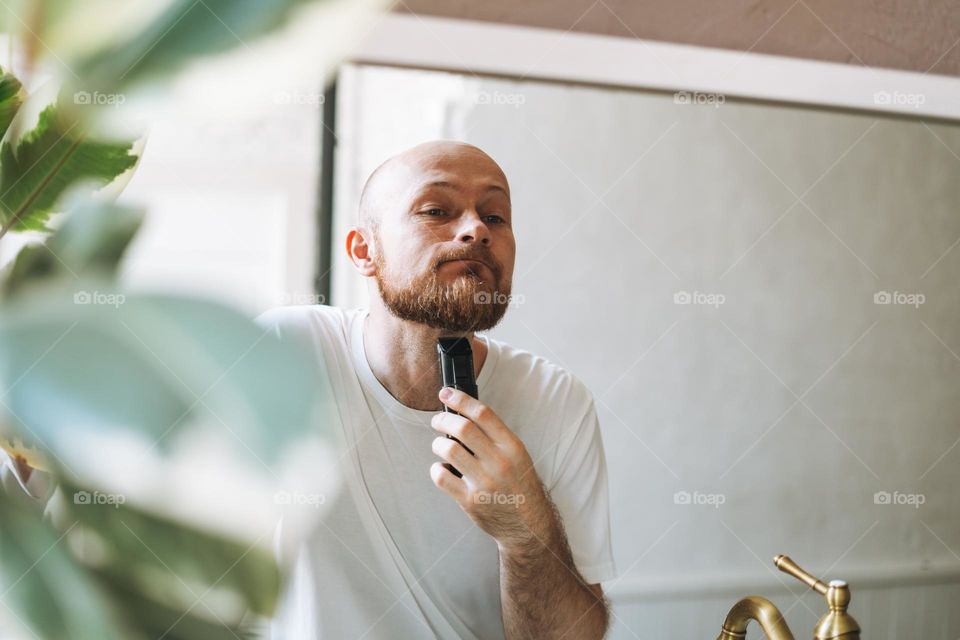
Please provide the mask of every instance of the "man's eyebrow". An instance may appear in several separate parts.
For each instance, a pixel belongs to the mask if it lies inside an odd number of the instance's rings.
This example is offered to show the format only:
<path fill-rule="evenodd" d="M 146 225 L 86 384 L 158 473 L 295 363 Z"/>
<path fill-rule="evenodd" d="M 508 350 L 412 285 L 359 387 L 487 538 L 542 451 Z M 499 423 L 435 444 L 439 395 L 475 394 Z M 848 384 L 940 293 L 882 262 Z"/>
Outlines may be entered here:
<path fill-rule="evenodd" d="M 485 191 L 489 192 L 490 191 L 498 191 L 509 197 L 509 193 L 502 187 L 498 185 L 492 184 L 485 187 Z"/>
<path fill-rule="evenodd" d="M 452 183 L 445 181 L 432 181 L 423 185 L 419 191 L 422 192 L 430 188 L 445 188 L 457 191 L 463 191 L 460 187 Z M 509 197 L 509 193 L 501 186 L 494 184 L 489 184 L 484 190 L 488 192 L 491 191 L 498 191 Z"/>

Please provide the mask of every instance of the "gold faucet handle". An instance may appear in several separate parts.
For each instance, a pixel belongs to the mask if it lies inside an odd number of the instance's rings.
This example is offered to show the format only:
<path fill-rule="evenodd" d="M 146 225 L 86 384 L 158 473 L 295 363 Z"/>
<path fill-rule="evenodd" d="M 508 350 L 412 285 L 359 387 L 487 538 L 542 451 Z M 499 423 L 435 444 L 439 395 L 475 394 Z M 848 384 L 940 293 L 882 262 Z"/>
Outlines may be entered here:
<path fill-rule="evenodd" d="M 834 640 L 842 637 L 845 640 L 859 640 L 860 628 L 854 618 L 847 613 L 847 608 L 850 602 L 850 591 L 846 582 L 841 580 L 832 580 L 826 584 L 802 569 L 786 555 L 779 555 L 774 558 L 774 562 L 778 569 L 793 576 L 821 594 L 825 596 L 829 609 L 828 613 L 820 620 L 815 628 L 814 635 L 815 640 Z"/>
<path fill-rule="evenodd" d="M 789 574 L 808 585 L 808 586 L 824 596 L 827 594 L 828 586 L 820 580 L 804 570 L 789 557 L 781 554 L 774 558 L 774 562 L 777 568 L 784 572 Z"/>

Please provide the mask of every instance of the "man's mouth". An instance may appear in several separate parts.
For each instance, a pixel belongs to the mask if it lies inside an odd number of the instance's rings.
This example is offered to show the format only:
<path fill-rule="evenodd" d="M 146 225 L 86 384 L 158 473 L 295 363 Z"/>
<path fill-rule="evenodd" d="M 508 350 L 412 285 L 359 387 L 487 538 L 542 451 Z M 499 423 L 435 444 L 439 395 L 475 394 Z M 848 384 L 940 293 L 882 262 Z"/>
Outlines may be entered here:
<path fill-rule="evenodd" d="M 470 266 L 477 267 L 486 267 L 489 269 L 491 268 L 484 262 L 478 260 L 472 259 L 457 259 L 445 261 L 442 265 L 450 262 L 457 263 L 463 263 Z"/>
<path fill-rule="evenodd" d="M 493 268 L 485 262 L 480 260 L 469 258 L 462 258 L 460 259 L 456 259 L 446 260 L 440 263 L 440 267 L 446 264 L 460 264 L 467 267 L 472 272 L 475 274 L 481 271 L 481 269 L 485 267 L 490 273 L 495 275 Z"/>

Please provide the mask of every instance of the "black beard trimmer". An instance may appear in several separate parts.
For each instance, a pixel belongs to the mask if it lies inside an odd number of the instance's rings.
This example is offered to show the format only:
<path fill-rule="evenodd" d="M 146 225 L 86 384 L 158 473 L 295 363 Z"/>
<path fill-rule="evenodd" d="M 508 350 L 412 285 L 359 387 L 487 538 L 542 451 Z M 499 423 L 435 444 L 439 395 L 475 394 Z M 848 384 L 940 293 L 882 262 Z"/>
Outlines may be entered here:
<path fill-rule="evenodd" d="M 478 391 L 475 378 L 473 356 L 469 337 L 451 337 L 449 338 L 439 338 L 437 345 L 439 358 L 442 387 L 452 387 L 465 393 L 474 398 L 478 398 Z M 460 479 L 463 474 L 447 462 L 443 465 Z M 452 436 L 445 434 L 447 438 L 454 439 L 472 455 L 472 451 L 461 442 Z M 444 404 L 443 411 L 457 413 Z"/>

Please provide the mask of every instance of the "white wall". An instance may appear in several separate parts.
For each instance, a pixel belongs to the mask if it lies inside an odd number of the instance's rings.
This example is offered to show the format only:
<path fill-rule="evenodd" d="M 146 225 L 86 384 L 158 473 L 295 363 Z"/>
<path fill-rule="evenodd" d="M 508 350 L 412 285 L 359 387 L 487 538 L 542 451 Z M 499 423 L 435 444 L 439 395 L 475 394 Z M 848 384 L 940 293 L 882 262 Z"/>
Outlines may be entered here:
<path fill-rule="evenodd" d="M 321 83 L 292 87 L 257 106 L 232 109 L 229 86 L 222 86 L 221 110 L 207 100 L 204 110 L 196 108 L 201 101 L 191 89 L 209 91 L 209 85 L 188 80 L 176 86 L 179 93 L 168 94 L 153 117 L 141 163 L 120 200 L 147 209 L 145 222 L 124 262 L 123 280 L 131 288 L 195 293 L 233 305 L 252 315 L 279 304 L 311 303 L 316 272 L 316 224 L 320 145 Z"/>
<path fill-rule="evenodd" d="M 353 66 L 342 77 L 333 302 L 346 307 L 364 303 L 362 282 L 342 256 L 342 234 L 355 213 L 357 195 L 367 175 L 385 156 L 427 139 L 452 136 L 480 146 L 501 164 L 512 185 L 518 253 L 513 292 L 524 298 L 491 334 L 565 365 L 588 384 L 598 401 L 610 472 L 615 552 L 622 577 L 605 587 L 615 600 L 615 637 L 713 637 L 733 600 L 754 591 L 769 595 L 784 609 L 797 637 L 804 637 L 826 607 L 803 589 L 772 569 L 771 556 L 785 552 L 814 573 L 851 580 L 854 612 L 865 629 L 864 638 L 958 637 L 960 613 L 950 605 L 960 594 L 960 463 L 960 289 L 955 285 L 960 268 L 960 126 L 716 100 L 706 105 L 679 104 L 669 95 Z M 925 295 L 920 307 L 874 304 L 880 291 Z M 921 506 L 875 504 L 875 492 L 922 495 Z M 675 304 L 675 293 L 723 295 L 721 305 Z M 719 507 L 675 503 L 682 491 L 724 502 Z"/>

